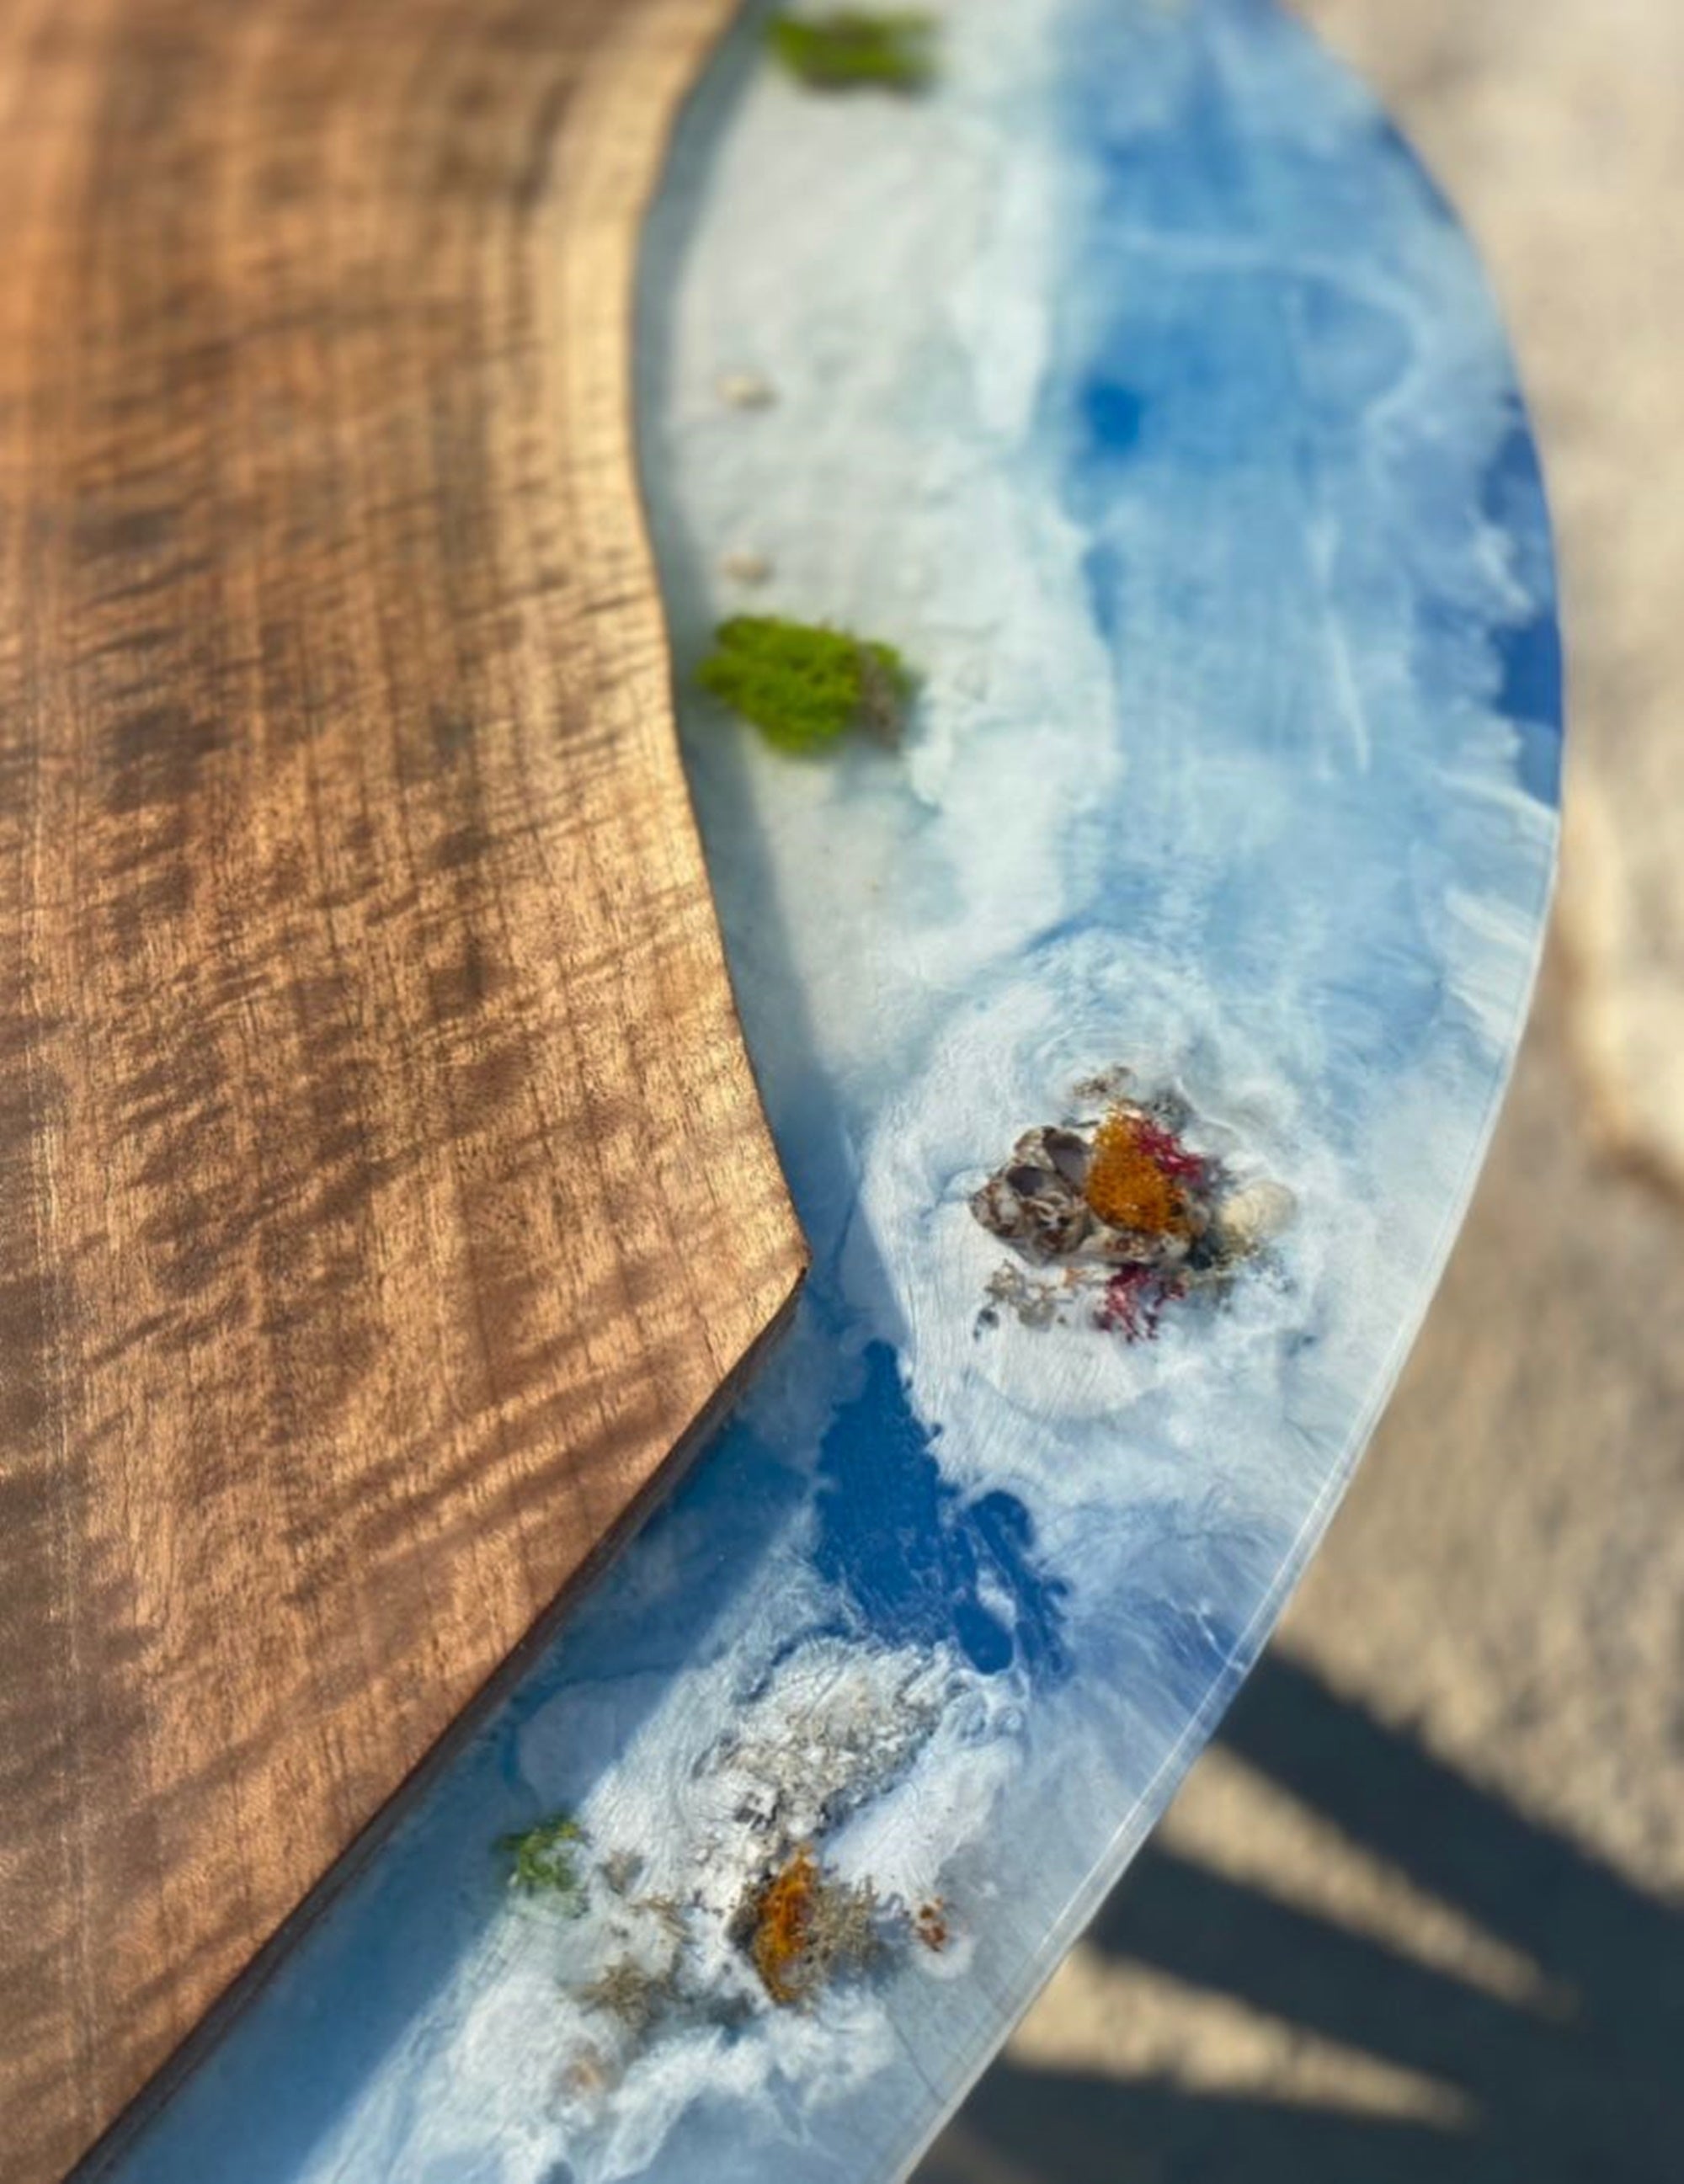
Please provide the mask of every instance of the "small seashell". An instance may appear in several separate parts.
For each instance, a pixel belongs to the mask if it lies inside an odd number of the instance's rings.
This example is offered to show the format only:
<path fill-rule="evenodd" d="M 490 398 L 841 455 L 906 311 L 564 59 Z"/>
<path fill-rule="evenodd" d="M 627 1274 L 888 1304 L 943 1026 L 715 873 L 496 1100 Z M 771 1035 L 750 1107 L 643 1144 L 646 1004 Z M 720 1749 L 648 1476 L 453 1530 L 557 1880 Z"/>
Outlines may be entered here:
<path fill-rule="evenodd" d="M 1074 1190 L 1079 1192 L 1085 1186 L 1090 1160 L 1090 1146 L 1076 1132 L 1057 1127 L 1048 1127 L 1041 1133 L 1046 1151 L 1060 1177 Z"/>
<path fill-rule="evenodd" d="M 1285 1185 L 1263 1178 L 1244 1186 L 1221 1203 L 1216 1216 L 1220 1244 L 1231 1254 L 1253 1253 L 1285 1228 L 1296 1212 L 1295 1195 Z"/>

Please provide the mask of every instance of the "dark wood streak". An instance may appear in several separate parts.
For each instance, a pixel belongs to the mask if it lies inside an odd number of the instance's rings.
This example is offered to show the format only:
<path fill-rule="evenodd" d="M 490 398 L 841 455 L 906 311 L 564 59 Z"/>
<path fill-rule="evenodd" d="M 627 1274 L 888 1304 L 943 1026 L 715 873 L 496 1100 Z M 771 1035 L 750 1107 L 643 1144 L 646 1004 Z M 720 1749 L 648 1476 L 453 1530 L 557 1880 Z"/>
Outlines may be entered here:
<path fill-rule="evenodd" d="M 671 114 L 729 8 L 723 0 L 0 0 L 0 2106 L 8 2180 L 59 2177 L 117 2116 L 410 1775 L 466 1703 L 639 1508 L 672 1454 L 789 1302 L 802 1254 L 741 1050 L 672 733 L 663 635 L 633 495 L 625 356 L 634 231 Z"/>

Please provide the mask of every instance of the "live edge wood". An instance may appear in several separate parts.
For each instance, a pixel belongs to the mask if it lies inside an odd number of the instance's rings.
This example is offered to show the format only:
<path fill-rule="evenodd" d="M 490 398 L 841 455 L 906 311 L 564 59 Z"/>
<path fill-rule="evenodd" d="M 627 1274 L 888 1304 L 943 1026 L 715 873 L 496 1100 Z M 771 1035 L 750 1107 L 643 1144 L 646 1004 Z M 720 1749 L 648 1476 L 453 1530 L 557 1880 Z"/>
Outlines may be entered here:
<path fill-rule="evenodd" d="M 0 2161 L 8 2184 L 56 2179 L 95 2141 L 415 1767 L 491 1673 L 616 1532 L 792 1295 L 802 1251 L 744 1059 L 672 733 L 663 627 L 635 499 L 628 400 L 629 290 L 638 221 L 673 111 L 729 8 L 723 0 L 3 0 L 0 41 Z"/>

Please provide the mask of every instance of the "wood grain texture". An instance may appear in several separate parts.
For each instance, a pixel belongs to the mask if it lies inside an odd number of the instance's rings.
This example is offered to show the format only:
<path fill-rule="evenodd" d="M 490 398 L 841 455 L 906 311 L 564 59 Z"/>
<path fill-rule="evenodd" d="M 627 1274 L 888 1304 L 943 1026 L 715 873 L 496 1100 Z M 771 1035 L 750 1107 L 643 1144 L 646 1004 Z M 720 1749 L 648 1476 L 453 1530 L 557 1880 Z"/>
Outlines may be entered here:
<path fill-rule="evenodd" d="M 744 1059 L 672 732 L 665 641 L 633 488 L 627 348 L 635 231 L 673 110 L 729 8 L 710 0 L 7 0 L 0 13 L 0 2112 L 11 2184 L 58 2177 L 109 2124 L 628 1513 L 792 1295 L 802 1251 Z"/>

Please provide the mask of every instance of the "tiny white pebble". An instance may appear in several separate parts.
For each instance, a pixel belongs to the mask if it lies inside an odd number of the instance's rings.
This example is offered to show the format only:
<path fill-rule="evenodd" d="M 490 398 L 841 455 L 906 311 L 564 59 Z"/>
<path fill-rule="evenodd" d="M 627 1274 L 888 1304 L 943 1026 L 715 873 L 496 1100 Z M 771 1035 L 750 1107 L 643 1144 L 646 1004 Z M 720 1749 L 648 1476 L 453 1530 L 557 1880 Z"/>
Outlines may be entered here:
<path fill-rule="evenodd" d="M 720 572 L 729 580 L 745 585 L 759 585 L 767 581 L 772 572 L 771 561 L 763 554 L 747 549 L 734 549 L 722 555 L 719 564 Z"/>
<path fill-rule="evenodd" d="M 717 382 L 717 392 L 721 400 L 730 406 L 741 409 L 758 409 L 772 405 L 776 400 L 776 391 L 769 380 L 755 372 L 742 371 L 725 374 Z"/>

